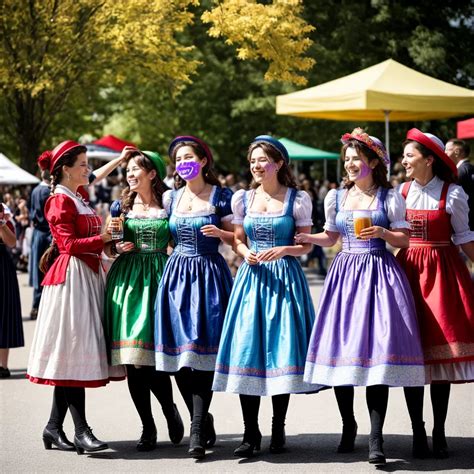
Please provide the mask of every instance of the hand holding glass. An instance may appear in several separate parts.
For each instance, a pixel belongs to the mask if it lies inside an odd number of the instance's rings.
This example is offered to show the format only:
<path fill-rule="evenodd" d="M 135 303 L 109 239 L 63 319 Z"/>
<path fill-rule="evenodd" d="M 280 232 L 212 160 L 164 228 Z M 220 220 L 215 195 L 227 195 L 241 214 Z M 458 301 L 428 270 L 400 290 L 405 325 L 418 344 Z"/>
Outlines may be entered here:
<path fill-rule="evenodd" d="M 370 211 L 353 211 L 354 234 L 357 239 L 361 239 L 360 233 L 364 229 L 372 226 L 372 220 Z"/>

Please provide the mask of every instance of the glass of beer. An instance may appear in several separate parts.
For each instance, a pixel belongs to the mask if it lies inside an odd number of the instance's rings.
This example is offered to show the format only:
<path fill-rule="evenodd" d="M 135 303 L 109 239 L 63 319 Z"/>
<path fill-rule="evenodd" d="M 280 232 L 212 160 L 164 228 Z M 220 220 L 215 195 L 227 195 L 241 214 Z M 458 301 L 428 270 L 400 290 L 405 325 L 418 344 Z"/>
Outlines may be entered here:
<path fill-rule="evenodd" d="M 353 217 L 354 233 L 356 238 L 360 240 L 360 232 L 364 229 L 372 226 L 371 211 L 366 211 L 360 210 L 358 211 L 353 211 Z"/>

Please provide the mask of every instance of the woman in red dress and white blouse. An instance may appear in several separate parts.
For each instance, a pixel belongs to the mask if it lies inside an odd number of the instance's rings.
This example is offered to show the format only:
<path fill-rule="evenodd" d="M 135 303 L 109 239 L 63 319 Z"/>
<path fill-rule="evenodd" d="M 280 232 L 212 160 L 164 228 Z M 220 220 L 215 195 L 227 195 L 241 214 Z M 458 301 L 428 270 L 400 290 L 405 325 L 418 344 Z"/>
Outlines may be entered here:
<path fill-rule="evenodd" d="M 87 423 L 85 413 L 85 387 L 102 387 L 114 378 L 124 378 L 123 368 L 119 365 L 115 374 L 109 373 L 102 320 L 105 283 L 104 271 L 99 258 L 105 243 L 111 242 L 111 234 L 101 231 L 101 220 L 78 192 L 82 186 L 89 184 L 91 175 L 85 147 L 71 140 L 60 143 L 53 151 L 44 152 L 39 159 L 40 168 L 50 170 L 52 181 L 52 193 L 45 204 L 45 215 L 51 229 L 53 243 L 46 253 L 47 265 L 51 263 L 42 283 L 44 287 L 38 313 L 38 318 L 28 364 L 27 377 L 34 383 L 54 386 L 53 405 L 49 421 L 43 432 L 43 440 L 46 450 L 54 445 L 61 450 L 76 450 L 80 455 L 85 451 L 98 451 L 108 448 L 107 444 L 96 438 Z M 75 427 L 74 445 L 67 438 L 62 427 L 68 408 L 72 416 Z M 129 150 L 125 148 L 120 157 L 100 169 L 100 179 L 120 163 Z"/>
<path fill-rule="evenodd" d="M 457 246 L 461 247 L 470 260 L 474 260 L 474 232 L 469 230 L 467 196 L 461 187 L 455 184 L 457 172 L 455 164 L 445 153 L 442 141 L 432 134 L 424 133 L 414 128 L 408 131 L 405 143 L 402 164 L 410 181 L 401 185 L 399 190 L 406 201 L 407 220 L 410 224 L 410 245 L 398 253 L 397 258 L 406 272 L 415 300 L 424 354 L 426 373 L 426 383 L 430 384 L 434 423 L 432 436 L 434 456 L 440 458 L 448 457 L 444 427 L 447 414 L 450 390 L 450 383 L 474 382 L 474 286 L 466 266 L 461 257 Z M 415 457 L 425 457 L 429 454 L 423 419 L 423 387 L 405 387 L 405 394 L 413 429 L 413 453 Z"/>

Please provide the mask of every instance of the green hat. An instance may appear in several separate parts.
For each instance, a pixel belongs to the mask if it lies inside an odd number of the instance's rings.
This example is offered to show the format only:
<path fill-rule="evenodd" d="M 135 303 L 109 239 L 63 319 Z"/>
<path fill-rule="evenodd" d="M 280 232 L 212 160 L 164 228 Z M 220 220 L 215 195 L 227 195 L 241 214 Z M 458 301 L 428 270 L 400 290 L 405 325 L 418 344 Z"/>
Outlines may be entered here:
<path fill-rule="evenodd" d="M 157 152 L 151 151 L 143 151 L 143 153 L 146 157 L 150 159 L 158 173 L 159 178 L 162 180 L 166 177 L 166 167 L 165 163 L 162 158 Z"/>

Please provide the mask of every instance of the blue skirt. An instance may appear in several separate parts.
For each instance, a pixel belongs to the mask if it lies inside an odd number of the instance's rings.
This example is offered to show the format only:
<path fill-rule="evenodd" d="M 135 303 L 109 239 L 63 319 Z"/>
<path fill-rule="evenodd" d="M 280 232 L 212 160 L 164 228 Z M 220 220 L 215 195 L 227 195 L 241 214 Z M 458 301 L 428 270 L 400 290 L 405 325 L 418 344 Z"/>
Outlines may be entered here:
<path fill-rule="evenodd" d="M 224 258 L 218 253 L 196 256 L 188 256 L 174 251 L 167 263 L 159 287 L 155 305 L 155 358 L 157 370 L 175 372 L 185 367 L 206 371 L 214 371 L 216 358 L 225 314 L 232 285 L 232 276 Z"/>
<path fill-rule="evenodd" d="M 303 376 L 306 356 L 315 315 L 310 293 L 305 276 L 298 261 L 293 257 L 286 257 L 277 261 L 251 266 L 244 262 L 240 267 L 236 276 L 227 312 L 217 359 L 213 390 L 230 392 L 249 395 L 271 395 L 317 391 L 321 387 L 303 382 Z"/>
<path fill-rule="evenodd" d="M 15 267 L 4 245 L 0 243 L 0 348 L 4 349 L 24 346 L 24 340 L 19 288 Z"/>

